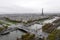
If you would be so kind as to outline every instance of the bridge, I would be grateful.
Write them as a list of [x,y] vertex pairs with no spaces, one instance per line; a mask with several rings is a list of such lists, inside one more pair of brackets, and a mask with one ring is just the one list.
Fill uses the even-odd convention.
[[32,30],[27,27],[23,26],[19,26],[21,27],[16,27],[19,29],[27,32],[28,33],[32,33]]
[[17,28],[24,31],[28,32],[26,33],[31,33],[36,35],[36,37],[41,38],[43,38],[43,36],[47,37],[47,34],[45,33],[38,34],[38,31],[39,33],[41,29],[33,30],[32,30],[29,28],[24,26],[21,26]]

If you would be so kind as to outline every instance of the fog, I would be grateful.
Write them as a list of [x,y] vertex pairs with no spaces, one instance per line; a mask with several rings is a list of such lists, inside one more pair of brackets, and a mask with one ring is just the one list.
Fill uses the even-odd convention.
[[7,14],[12,13],[10,14],[15,13],[41,13],[42,7],[44,9],[44,13],[60,13],[60,0],[0,0],[0,14],[4,14],[9,13]]

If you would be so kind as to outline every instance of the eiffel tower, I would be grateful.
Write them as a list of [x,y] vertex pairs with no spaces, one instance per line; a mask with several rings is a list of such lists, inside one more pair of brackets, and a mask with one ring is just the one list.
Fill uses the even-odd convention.
[[44,16],[43,9],[42,7],[42,16]]

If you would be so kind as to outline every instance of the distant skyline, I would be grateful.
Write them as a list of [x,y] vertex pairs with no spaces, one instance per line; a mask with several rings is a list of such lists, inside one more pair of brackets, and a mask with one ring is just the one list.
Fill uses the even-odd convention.
[[44,13],[60,13],[60,0],[0,0],[0,14],[2,14],[9,13],[7,14],[12,13],[41,13],[43,7],[44,11]]

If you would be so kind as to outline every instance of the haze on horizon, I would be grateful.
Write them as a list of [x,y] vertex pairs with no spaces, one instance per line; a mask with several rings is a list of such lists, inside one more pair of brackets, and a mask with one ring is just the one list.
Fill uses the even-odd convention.
[[9,13],[7,14],[12,13],[41,13],[41,9],[44,8],[44,13],[60,13],[60,0],[0,0],[0,14],[4,13],[2,14]]

